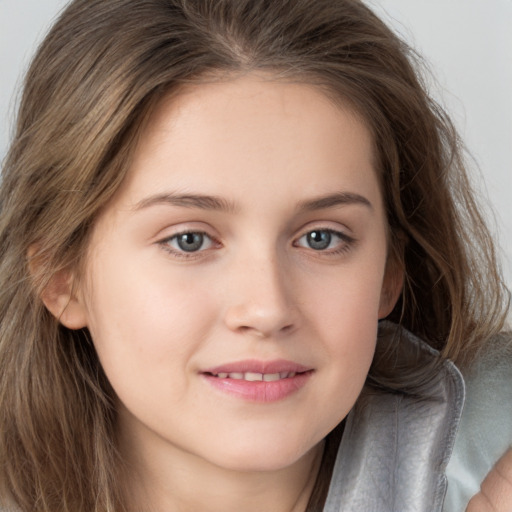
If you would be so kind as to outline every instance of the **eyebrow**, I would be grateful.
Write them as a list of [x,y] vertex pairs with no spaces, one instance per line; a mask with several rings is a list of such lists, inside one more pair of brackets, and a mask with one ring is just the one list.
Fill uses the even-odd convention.
[[189,194],[163,193],[146,198],[137,203],[134,208],[136,210],[144,209],[156,205],[169,205],[181,207],[192,208],[225,212],[235,212],[237,208],[235,204],[223,198],[215,196],[198,194]]
[[[139,210],[158,205],[169,205],[188,208],[193,208],[231,213],[235,213],[238,209],[235,203],[217,196],[198,194],[188,194],[164,193],[148,197],[140,201],[135,205],[134,210]],[[362,205],[367,207],[373,209],[371,202],[363,196],[352,192],[337,192],[300,202],[297,207],[298,212],[307,212],[331,208],[348,205]]]
[[365,197],[359,194],[348,192],[338,192],[329,194],[298,203],[298,211],[312,211],[348,205],[362,205],[368,207],[369,209],[373,209],[371,202]]

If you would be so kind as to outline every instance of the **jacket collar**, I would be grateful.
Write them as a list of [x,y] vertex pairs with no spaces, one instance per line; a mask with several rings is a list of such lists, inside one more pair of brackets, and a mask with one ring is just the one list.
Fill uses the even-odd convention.
[[365,387],[357,402],[348,417],[336,461],[324,512],[434,512],[441,511],[447,486],[445,472],[452,450],[464,402],[465,391],[462,375],[452,362],[441,358],[438,352],[407,331],[389,322],[382,322],[379,327],[378,344],[392,344],[398,339],[398,348],[392,351],[400,368],[400,354],[415,352],[416,363],[431,369],[425,385],[413,392]]

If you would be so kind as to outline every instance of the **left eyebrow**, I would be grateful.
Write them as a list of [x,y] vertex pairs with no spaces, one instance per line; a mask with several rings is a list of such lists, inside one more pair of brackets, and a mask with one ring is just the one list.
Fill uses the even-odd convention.
[[363,196],[352,192],[339,192],[322,196],[299,203],[298,210],[306,212],[348,205],[362,205],[372,210],[373,210],[373,206],[369,200]]

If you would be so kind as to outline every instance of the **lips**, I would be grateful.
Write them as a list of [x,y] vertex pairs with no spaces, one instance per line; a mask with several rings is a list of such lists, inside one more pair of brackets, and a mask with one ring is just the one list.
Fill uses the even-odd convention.
[[223,365],[205,370],[201,374],[208,383],[218,390],[236,397],[255,402],[272,402],[283,399],[293,394],[303,387],[309,379],[313,372],[312,368],[289,361],[279,360],[267,362],[252,360],[247,360]]
[[256,360],[245,360],[241,361],[230,363],[204,370],[203,373],[209,373],[215,375],[227,373],[257,373],[261,374],[302,373],[312,369],[312,368],[291,361],[285,360],[262,361]]
[[272,382],[277,381],[282,379],[291,378],[295,377],[296,372],[263,373],[253,372],[244,372],[246,373],[232,372],[228,373],[224,372],[217,373],[212,376],[223,379],[228,378],[236,380],[243,380],[251,382],[259,382],[257,381]]

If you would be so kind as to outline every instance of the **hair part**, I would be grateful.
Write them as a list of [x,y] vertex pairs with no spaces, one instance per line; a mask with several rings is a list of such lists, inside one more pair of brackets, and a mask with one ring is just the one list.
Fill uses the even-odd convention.
[[[0,495],[9,495],[20,509],[45,512],[126,511],[118,469],[121,462],[116,446],[115,396],[104,374],[86,330],[69,331],[45,310],[40,295],[58,270],[81,268],[94,221],[122,184],[139,137],[160,99],[192,83],[257,71],[268,73],[276,78],[313,84],[343,103],[349,103],[371,129],[375,142],[378,173],[382,186],[390,230],[390,255],[406,274],[403,295],[391,317],[460,364],[468,364],[502,326],[509,299],[500,274],[492,238],[481,215],[465,169],[462,146],[449,119],[427,94],[414,65],[415,55],[362,2],[355,0],[73,0],[41,45],[27,75],[14,139],[4,167],[0,199],[0,405],[4,412],[0,421]],[[333,448],[328,453],[308,510],[317,510],[324,499],[333,462]],[[408,385],[392,367],[375,364],[371,371],[372,379],[398,388]]]

